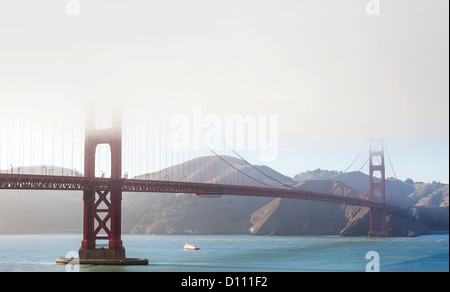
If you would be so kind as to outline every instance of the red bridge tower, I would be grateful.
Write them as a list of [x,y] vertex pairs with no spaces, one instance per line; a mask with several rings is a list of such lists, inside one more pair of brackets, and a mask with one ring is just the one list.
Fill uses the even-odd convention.
[[[145,259],[127,259],[125,256],[125,250],[122,244],[121,235],[121,212],[122,190],[121,168],[122,158],[122,127],[121,116],[119,111],[114,112],[112,116],[112,127],[108,129],[95,129],[94,111],[89,111],[86,118],[85,139],[84,177],[95,178],[95,159],[96,149],[99,144],[109,144],[111,152],[111,190],[84,190],[83,197],[84,204],[83,227],[83,238],[79,252],[80,263],[121,264],[146,264],[149,262]],[[95,245],[97,240],[108,240],[108,248],[99,248]]]
[[[384,151],[383,141],[380,139],[371,141],[369,148],[369,183],[370,191],[369,196],[370,200],[385,203],[385,174]],[[370,221],[369,236],[388,236],[386,225],[386,208],[376,208],[372,207],[370,210]],[[374,173],[379,172],[380,180],[376,181],[375,182]]]

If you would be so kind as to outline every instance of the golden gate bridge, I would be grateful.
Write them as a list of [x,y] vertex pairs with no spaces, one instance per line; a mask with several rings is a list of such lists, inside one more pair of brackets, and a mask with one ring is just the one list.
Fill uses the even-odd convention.
[[[230,150],[249,166],[244,169],[227,156],[204,145],[203,159],[197,161],[206,165],[199,174],[192,175],[192,169],[183,163],[168,168],[169,160],[173,163],[193,158],[183,152],[175,154],[169,152],[167,148],[159,153],[148,154],[153,150],[146,148],[143,154],[133,147],[133,142],[151,139],[151,133],[141,129],[144,125],[137,123],[133,125],[134,132],[123,135],[123,126],[122,115],[118,112],[114,113],[110,127],[96,128],[95,115],[92,111],[87,113],[85,121],[68,121],[63,117],[59,123],[54,119],[47,119],[50,131],[43,121],[40,125],[33,125],[32,120],[23,115],[13,118],[9,116],[0,118],[0,170],[2,165],[8,166],[0,173],[0,189],[51,190],[70,190],[83,192],[83,237],[79,254],[79,263],[94,264],[132,265],[149,264],[147,259],[127,259],[121,236],[121,204],[123,192],[187,193],[203,196],[221,196],[225,195],[273,197],[332,202],[370,208],[370,226],[368,232],[368,236],[388,236],[386,225],[386,211],[408,214],[408,208],[392,204],[386,202],[384,148],[382,140],[372,141],[369,148],[369,175],[370,193],[366,199],[298,189],[286,184],[255,167],[232,149]],[[165,170],[132,177],[130,173],[138,173],[148,166],[145,161],[156,160],[158,155],[160,164],[165,164]],[[128,171],[123,171],[122,154],[125,152],[137,159],[128,159]],[[98,148],[106,145],[108,149],[104,155],[103,162],[99,160]],[[69,171],[54,166],[59,157],[61,166],[70,164]],[[98,248],[97,241],[108,240],[108,248]],[[110,169],[110,175],[98,168],[100,163]],[[67,263],[71,259],[59,259],[59,263]],[[212,157],[216,157],[220,163],[212,163]],[[42,163],[40,168],[34,166],[40,159]],[[51,165],[43,164],[50,159]],[[12,165],[13,161],[17,161],[19,165]],[[27,167],[23,166],[28,162],[31,166]],[[161,136],[157,143],[162,144]],[[85,129],[80,128],[81,123]]]

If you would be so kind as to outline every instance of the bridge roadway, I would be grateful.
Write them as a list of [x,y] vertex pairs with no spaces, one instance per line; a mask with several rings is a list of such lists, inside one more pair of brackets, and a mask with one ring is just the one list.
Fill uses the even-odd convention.
[[114,183],[121,183],[123,192],[146,192],[169,193],[189,193],[205,195],[227,195],[246,196],[275,197],[297,199],[331,202],[352,205],[374,208],[383,208],[398,212],[407,213],[409,209],[400,206],[358,198],[330,194],[296,189],[289,189],[221,184],[169,181],[149,180],[116,179],[106,178],[92,178],[68,176],[54,176],[18,174],[10,174],[0,173],[0,189],[54,190],[72,190],[76,191],[89,190],[100,191],[111,190]]

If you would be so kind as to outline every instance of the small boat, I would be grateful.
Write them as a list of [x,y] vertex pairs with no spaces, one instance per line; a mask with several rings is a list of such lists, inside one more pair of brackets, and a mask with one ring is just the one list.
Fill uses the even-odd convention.
[[197,245],[194,245],[186,243],[184,247],[185,250],[198,250],[201,248]]

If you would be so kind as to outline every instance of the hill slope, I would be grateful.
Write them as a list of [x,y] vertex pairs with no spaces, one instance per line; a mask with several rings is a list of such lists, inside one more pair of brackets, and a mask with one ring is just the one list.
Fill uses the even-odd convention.
[[[365,209],[360,207],[340,205],[336,203],[277,198],[251,215],[250,220],[252,224],[251,229],[251,234],[266,235],[338,235],[347,225],[350,219],[354,217]],[[296,187],[306,190],[313,190],[347,196],[365,198],[365,195],[349,188],[339,182],[329,181],[308,181],[300,182]]]

